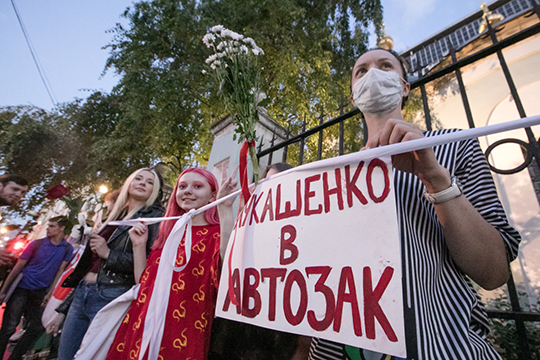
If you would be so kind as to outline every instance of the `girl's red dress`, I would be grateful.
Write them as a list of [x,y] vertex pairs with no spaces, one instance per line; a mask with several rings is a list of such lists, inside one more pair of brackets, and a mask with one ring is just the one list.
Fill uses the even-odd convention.
[[[163,309],[167,314],[159,356],[159,360],[178,359],[202,360],[207,358],[211,328],[214,313],[218,282],[218,275],[220,240],[220,229],[219,225],[192,226],[192,247],[191,258],[186,268],[180,272],[174,272],[171,287],[170,296],[167,309]],[[137,299],[132,304],[119,329],[108,353],[107,358],[113,360],[128,359],[133,360],[138,359],[143,332],[145,319],[158,268],[162,249],[154,249],[148,259],[147,266],[140,279],[141,285]],[[185,259],[184,240],[182,240],[177,257],[176,266],[184,265]],[[144,359],[148,359],[146,353]]]

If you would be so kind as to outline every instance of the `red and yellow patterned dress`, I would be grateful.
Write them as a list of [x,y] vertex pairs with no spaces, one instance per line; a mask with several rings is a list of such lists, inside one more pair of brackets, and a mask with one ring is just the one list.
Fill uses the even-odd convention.
[[[192,226],[192,247],[191,258],[187,267],[179,273],[174,271],[164,331],[158,360],[179,359],[202,360],[207,358],[211,329],[214,313],[218,282],[220,239],[220,229],[219,225]],[[107,358],[113,360],[138,358],[143,335],[144,323],[159,264],[162,249],[157,249],[152,251],[148,259],[147,266],[141,277],[138,298],[134,300],[119,329],[108,353]],[[177,257],[176,266],[183,266],[185,259],[184,240],[182,240]]]

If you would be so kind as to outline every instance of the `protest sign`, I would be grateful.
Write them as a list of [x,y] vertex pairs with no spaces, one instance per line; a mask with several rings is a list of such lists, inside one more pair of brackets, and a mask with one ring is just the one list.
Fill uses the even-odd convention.
[[336,166],[331,165],[311,170],[296,169],[276,176],[259,184],[246,206],[238,215],[224,260],[216,308],[216,316],[272,329],[323,338],[350,345],[402,357],[406,357],[403,312],[400,246],[391,166],[390,162],[377,158]]

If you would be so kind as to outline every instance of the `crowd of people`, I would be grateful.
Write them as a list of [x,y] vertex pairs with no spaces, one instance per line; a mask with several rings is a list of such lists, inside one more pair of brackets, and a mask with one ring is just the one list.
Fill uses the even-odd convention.
[[[181,242],[176,255],[176,267],[188,266],[168,279],[171,291],[165,307],[152,310],[154,285],[159,281],[159,268],[163,250],[175,225],[173,220],[150,225],[140,222],[133,226],[109,224],[117,220],[178,216],[200,208],[235,191],[237,187],[234,173],[224,177],[220,184],[211,172],[201,168],[191,168],[182,172],[177,179],[166,210],[160,204],[163,182],[160,175],[151,168],[141,168],[126,179],[107,218],[95,228],[75,269],[60,285],[74,289],[56,310],[59,314],[47,325],[47,332],[57,334],[61,328],[58,359],[69,360],[83,355],[77,353],[82,344],[92,342],[92,322],[102,318],[107,305],[138,285],[135,296],[120,325],[109,339],[105,359],[147,359],[150,351],[141,345],[146,337],[149,311],[164,313],[161,343],[157,350],[159,359],[292,359],[398,359],[388,355],[355,348],[323,339],[292,335],[220,319],[214,322],[214,310],[224,252],[233,227],[233,198],[192,217],[190,255]],[[494,289],[504,284],[509,276],[509,264],[517,255],[520,236],[508,223],[486,161],[477,140],[467,140],[392,156],[403,265],[404,309],[407,359],[501,359],[487,339],[489,326],[486,312],[472,282],[486,289]],[[0,290],[0,301],[7,301],[0,331],[0,353],[4,353],[8,342],[23,314],[28,322],[26,333],[13,350],[9,359],[20,359],[42,331],[41,312],[72,255],[73,249],[64,238],[64,219],[60,217],[49,220],[46,238],[33,242],[25,249]],[[410,90],[406,61],[392,50],[374,49],[360,55],[353,68],[351,101],[362,113],[366,123],[368,136],[364,149],[368,149],[441,134],[458,130],[421,131],[419,127],[403,120],[402,108]],[[2,175],[0,179],[0,206],[15,206],[28,190],[28,182],[15,175]],[[273,164],[263,176],[268,176],[290,168],[287,164]],[[9,262],[8,256],[0,251],[0,261]],[[193,271],[195,267],[202,268],[202,273]]]

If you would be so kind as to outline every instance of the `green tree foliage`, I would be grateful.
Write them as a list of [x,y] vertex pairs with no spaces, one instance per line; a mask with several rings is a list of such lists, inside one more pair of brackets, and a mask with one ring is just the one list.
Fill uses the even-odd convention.
[[[48,112],[42,109],[26,106],[10,107],[0,108],[0,171],[15,173],[28,179],[30,185],[34,186],[23,207],[33,207],[43,200],[47,185],[61,182],[65,178],[76,174],[78,165],[77,157],[79,152],[71,134],[63,134],[57,130],[56,126],[60,120],[58,114]],[[77,176],[72,180],[75,182],[81,180]]]
[[129,21],[129,27],[125,28],[119,24],[113,29],[114,37],[112,43],[108,46],[111,55],[106,64],[106,69],[114,68],[115,72],[120,75],[121,79],[114,92],[122,97],[127,126],[117,130],[122,140],[139,141],[146,146],[147,150],[163,160],[177,173],[192,162],[207,160],[212,142],[208,135],[208,113],[204,111],[202,104],[208,101],[205,94],[208,90],[206,77],[201,73],[204,64],[205,54],[202,43],[202,38],[207,31],[195,1],[152,1],[133,4],[133,10],[127,9],[124,15]]
[[[128,140],[137,138],[136,133],[139,129],[130,128],[122,109],[118,96],[94,92],[86,99],[60,105],[54,112],[48,112],[42,109],[26,106],[0,108],[0,171],[16,173],[28,179],[32,190],[22,205],[21,210],[28,210],[44,203],[45,190],[51,186],[62,182],[69,186],[75,196],[84,196],[95,192],[99,184],[105,184],[110,188],[118,188],[129,174],[140,167],[150,166],[158,161],[157,156],[146,149],[142,142]],[[131,138],[125,138],[127,133]]]
[[[98,91],[91,94],[87,99],[75,101],[61,105],[57,110],[61,119],[56,128],[60,133],[69,135],[76,138],[79,153],[78,162],[79,172],[85,177],[84,181],[94,187],[104,183],[113,188],[118,188],[129,174],[139,168],[149,166],[159,160],[153,152],[148,150],[143,141],[146,129],[130,119],[123,110],[121,98],[117,95],[108,95]],[[68,176],[67,181],[72,178]]]
[[[264,89],[272,102],[268,109],[270,115],[294,133],[298,132],[305,116],[308,128],[319,123],[318,115],[322,109],[327,118],[337,115],[339,106],[347,103],[350,92],[350,71],[358,55],[365,50],[370,26],[379,30],[382,18],[382,8],[379,0],[354,1],[260,0],[155,0],[135,4],[123,14],[130,24],[125,27],[119,24],[112,30],[115,38],[107,47],[111,52],[105,70],[113,70],[122,77],[114,92],[122,96],[124,109],[133,123],[130,128],[145,129],[143,142],[157,155],[178,171],[188,164],[207,160],[211,138],[207,132],[211,124],[226,115],[210,77],[203,75],[204,61],[209,54],[201,39],[212,25],[219,24],[250,37],[266,51],[262,59]],[[313,160],[313,141],[309,139],[307,158]],[[337,136],[337,130],[331,130],[328,135]],[[356,135],[359,129],[357,124],[352,131]]]
[[[18,173],[28,178],[34,189],[30,197],[30,207],[43,201],[44,189],[62,181],[73,189],[75,195],[91,192],[102,182],[115,189],[135,169],[162,161],[170,166],[172,178],[186,167],[206,163],[214,139],[209,130],[213,123],[227,115],[212,79],[202,73],[208,52],[201,40],[211,26],[220,24],[254,39],[267,53],[261,58],[263,87],[272,102],[268,108],[269,114],[294,134],[299,133],[304,118],[308,128],[319,124],[321,112],[325,121],[348,109],[350,89],[350,71],[359,53],[365,50],[369,29],[379,31],[382,15],[380,0],[351,1],[347,0],[153,0],[137,2],[122,15],[129,21],[126,27],[118,23],[111,31],[113,40],[105,47],[111,52],[104,71],[113,71],[121,78],[111,94],[93,92],[87,98],[60,105],[53,113],[32,107],[9,107],[0,109],[0,171]],[[345,126],[346,152],[358,150],[362,130],[357,119],[350,119]],[[324,158],[337,155],[337,127],[325,131]],[[317,155],[317,135],[306,140],[305,161],[314,161]],[[297,158],[298,148],[290,147],[289,156]]]
[[[265,56],[261,58],[264,69],[263,74],[265,89],[272,102],[268,110],[270,115],[294,134],[301,132],[303,120],[308,128],[318,125],[321,119],[326,120],[340,114],[340,106],[349,106],[350,84],[351,69],[359,55],[367,49],[367,40],[370,26],[379,31],[382,18],[382,8],[379,1],[316,1],[296,0],[282,1],[276,0],[258,1],[231,0],[203,2],[205,14],[215,22],[251,37],[265,50]],[[338,126],[324,131],[323,158],[337,155]],[[346,150],[353,151],[358,150],[358,135],[362,133],[358,121],[354,120],[345,126]],[[318,136],[312,136],[305,141],[304,162],[317,160]],[[291,164],[298,160],[299,148],[293,146],[288,153]]]

